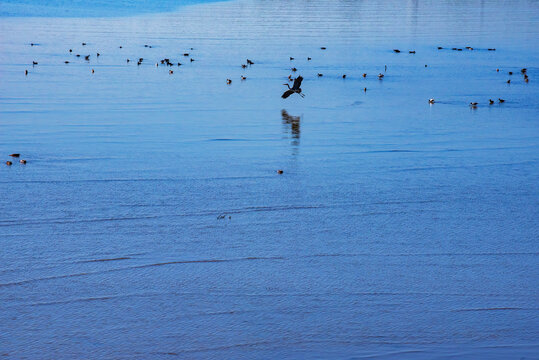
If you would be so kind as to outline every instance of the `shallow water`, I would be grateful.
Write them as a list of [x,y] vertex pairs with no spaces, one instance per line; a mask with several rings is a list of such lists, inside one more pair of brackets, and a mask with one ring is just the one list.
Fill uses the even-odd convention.
[[[360,358],[537,358],[539,333],[538,250],[539,185],[538,64],[539,7],[535,1],[304,1],[241,1],[189,6],[170,13],[112,18],[3,17],[0,23],[0,179],[4,191],[0,205],[0,351],[7,358]],[[302,87],[306,97],[280,98],[292,66],[305,78]],[[2,164],[16,151],[28,160],[27,166]],[[164,57],[184,64],[171,68],[154,64]],[[522,67],[528,68],[529,83],[523,82]],[[256,64],[242,70],[246,57]],[[91,55],[89,63],[74,54]],[[488,99],[507,99],[489,106]],[[476,109],[467,106],[472,100],[480,103]]]

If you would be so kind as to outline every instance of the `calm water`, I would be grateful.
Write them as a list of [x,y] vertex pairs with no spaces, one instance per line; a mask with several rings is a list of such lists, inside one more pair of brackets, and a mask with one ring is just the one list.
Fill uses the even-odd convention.
[[[3,358],[30,359],[112,358],[339,359],[378,358],[539,359],[539,164],[539,4],[535,1],[423,1],[235,0],[178,8],[170,1],[157,9],[140,0],[86,8],[77,2],[66,8],[58,1],[43,9],[29,1],[0,1],[1,13],[44,17],[0,17],[0,178],[0,354]],[[306,97],[280,98],[292,66],[305,78],[302,87]],[[4,165],[13,152],[21,153],[27,164]],[[154,66],[162,58],[184,63],[181,67]],[[126,17],[64,17],[81,12],[99,16],[122,14]],[[528,68],[529,83],[523,82],[522,67]],[[256,64],[242,70],[246,57]],[[489,106],[489,98],[507,101]]]

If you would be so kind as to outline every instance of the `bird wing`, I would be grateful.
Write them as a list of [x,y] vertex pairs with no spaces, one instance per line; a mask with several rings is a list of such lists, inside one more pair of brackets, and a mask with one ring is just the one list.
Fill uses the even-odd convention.
[[296,91],[290,89],[286,91],[285,91],[282,96],[283,99],[284,97],[284,99],[288,97]]
[[294,81],[294,83],[292,89],[299,89],[301,85],[303,78],[302,76],[298,76]]

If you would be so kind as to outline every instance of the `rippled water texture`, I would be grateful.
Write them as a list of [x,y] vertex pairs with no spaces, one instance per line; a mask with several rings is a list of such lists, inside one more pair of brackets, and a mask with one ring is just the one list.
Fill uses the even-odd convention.
[[[4,358],[33,359],[111,358],[116,359],[180,358],[267,359],[378,358],[537,359],[539,332],[539,235],[539,87],[539,4],[535,1],[289,1],[236,0],[188,6],[164,13],[116,17],[1,17],[0,26],[0,353]],[[279,98],[290,75],[302,74],[305,99],[295,94],[285,100]],[[163,57],[183,66],[154,66]],[[29,162],[23,166],[10,153],[18,153]],[[247,57],[256,64],[242,70]],[[525,83],[521,68],[527,68],[529,82]],[[104,13],[97,5],[89,13]]]

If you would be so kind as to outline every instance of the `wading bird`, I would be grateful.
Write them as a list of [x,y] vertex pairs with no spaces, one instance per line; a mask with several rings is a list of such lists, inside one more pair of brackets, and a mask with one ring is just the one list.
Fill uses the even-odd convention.
[[283,93],[282,98],[286,98],[295,93],[299,94],[302,98],[306,95],[302,94],[302,89],[300,88],[303,78],[302,76],[298,76],[294,81],[292,88],[288,83],[282,84],[288,86],[288,90]]

